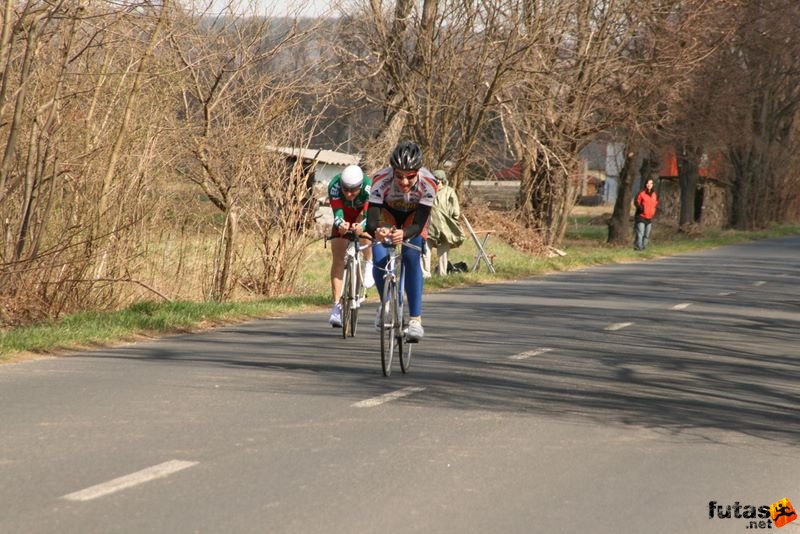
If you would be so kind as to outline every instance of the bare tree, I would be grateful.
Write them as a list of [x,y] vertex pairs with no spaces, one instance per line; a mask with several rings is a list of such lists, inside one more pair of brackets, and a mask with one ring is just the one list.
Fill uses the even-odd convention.
[[521,55],[527,43],[509,33],[513,26],[501,2],[475,2],[471,0],[426,0],[419,5],[405,1],[396,2],[392,11],[378,0],[373,0],[354,13],[343,27],[342,34],[356,36],[342,41],[338,58],[359,75],[354,89],[359,96],[356,101],[383,110],[383,119],[364,126],[367,167],[374,168],[384,165],[393,144],[403,135],[414,139],[424,148],[427,165],[434,168],[449,163],[451,178],[458,187],[466,167],[474,158],[477,143],[488,124],[497,119],[498,95],[506,80],[510,79],[513,64]]
[[[699,20],[681,14],[693,12],[684,2],[659,0],[606,2],[597,0],[572,0],[557,2],[528,0],[515,5],[520,22],[530,43],[529,51],[516,67],[518,77],[503,92],[505,117],[517,158],[522,166],[520,209],[528,225],[539,230],[546,244],[556,244],[563,238],[569,214],[578,196],[579,151],[602,133],[608,138],[626,140],[626,161],[620,189],[629,187],[636,170],[633,164],[641,160],[638,153],[650,146],[649,140],[663,120],[664,105],[681,73],[681,59],[688,66],[695,57],[697,47],[670,41],[689,27],[686,19]],[[609,229],[611,243],[626,240],[628,205],[617,207]]]
[[718,117],[726,126],[727,155],[733,168],[733,226],[742,229],[762,227],[773,221],[781,221],[786,214],[778,208],[783,192],[780,186],[786,173],[797,174],[787,165],[798,146],[791,143],[793,130],[800,106],[800,37],[796,22],[800,16],[800,4],[787,0],[750,0],[737,5],[738,23],[732,45],[721,58],[717,73],[725,79],[723,93],[717,95],[719,101],[729,103],[728,109]]
[[520,209],[528,225],[540,231],[546,244],[555,245],[563,238],[569,214],[577,198],[577,156],[581,148],[607,126],[602,110],[609,91],[607,79],[624,68],[624,51],[636,28],[625,22],[624,13],[631,7],[629,2],[599,2],[584,0],[553,2],[528,0],[515,5],[518,18],[531,44],[530,51],[517,66],[517,79],[503,95],[510,108],[506,122],[510,125],[516,154],[522,166],[521,200]]
[[[198,186],[223,216],[210,293],[212,300],[227,299],[233,287],[232,278],[240,218],[252,196],[246,184],[270,168],[259,167],[270,144],[290,136],[280,132],[278,127],[285,125],[284,116],[293,113],[297,105],[296,95],[304,79],[304,72],[287,72],[281,68],[285,52],[315,30],[313,26],[300,29],[297,22],[279,24],[270,18],[246,17],[232,13],[207,23],[189,11],[179,22],[170,42],[176,57],[179,93],[174,95],[182,107],[178,119],[177,141],[186,152],[181,169],[186,177]],[[295,172],[275,177],[287,182],[275,184],[283,198],[293,198],[295,186],[301,181],[305,188],[305,177]],[[266,182],[263,189],[270,190],[275,182]],[[278,202],[288,209],[295,204]],[[283,218],[273,224],[280,229]]]
[[[603,113],[616,130],[627,136],[624,145],[630,163],[641,161],[642,179],[647,178],[659,166],[660,150],[664,144],[673,145],[682,140],[680,155],[681,182],[685,187],[686,212],[694,220],[694,195],[698,172],[691,173],[690,160],[699,165],[700,152],[688,144],[690,132],[697,145],[708,136],[698,125],[708,125],[699,108],[690,104],[696,91],[704,86],[702,67],[707,58],[725,43],[724,24],[711,32],[708,21],[721,19],[729,3],[716,0],[671,1],[661,0],[639,6],[641,10],[629,12],[625,19],[635,27],[635,33],[623,51],[624,69],[609,77],[612,91],[608,101],[612,103]],[[619,178],[614,212],[609,222],[608,243],[629,244],[631,191],[636,175],[635,165],[625,165]]]
[[[30,316],[58,314],[63,310],[78,309],[90,302],[113,306],[117,296],[107,281],[123,277],[133,221],[142,217],[140,200],[124,202],[125,197],[138,189],[142,161],[122,149],[149,145],[154,133],[152,115],[134,119],[135,97],[150,87],[143,77],[170,3],[157,6],[130,3],[123,8],[114,3],[25,2],[12,9],[12,2],[6,2],[0,44],[0,68],[3,74],[0,89],[0,138],[4,147],[0,170],[0,209],[4,226],[0,280],[0,297],[14,303],[9,316]],[[81,119],[88,109],[87,126],[81,129]],[[110,52],[120,40],[127,44]]]
[[[191,203],[181,204],[168,193],[187,199],[175,178],[188,177],[201,186],[223,216],[208,294],[219,299],[227,297],[235,285],[257,291],[287,290],[307,240],[302,237],[315,208],[309,201],[307,173],[285,168],[285,158],[266,149],[271,144],[303,144],[316,124],[314,116],[296,112],[306,72],[292,69],[291,47],[317,28],[311,23],[302,31],[289,20],[230,16],[232,7],[221,16],[185,8],[186,2],[98,2],[3,2],[0,30],[0,183],[0,322],[18,321],[82,309],[114,308],[143,294],[170,300],[170,291],[159,289],[159,282],[177,286],[155,273],[156,255],[171,247],[183,251],[203,237],[185,233],[186,221],[195,218]],[[256,273],[257,285],[240,278],[236,267],[251,269],[254,257],[266,258],[281,245],[290,260],[273,274]],[[261,236],[261,253],[236,248],[240,228]],[[174,225],[182,244],[162,243]],[[185,259],[182,251],[177,265],[167,267],[181,274]],[[172,294],[197,297],[176,286]],[[276,235],[294,235],[283,243]],[[288,218],[280,209],[295,210]]]

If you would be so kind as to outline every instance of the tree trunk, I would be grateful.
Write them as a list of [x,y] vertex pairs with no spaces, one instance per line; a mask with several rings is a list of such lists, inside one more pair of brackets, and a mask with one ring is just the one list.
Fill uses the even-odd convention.
[[632,202],[632,197],[633,175],[632,170],[635,159],[635,151],[627,151],[624,163],[620,171],[617,190],[617,197],[615,201],[613,213],[608,223],[608,234],[607,243],[617,245],[624,245],[629,244],[631,240],[630,233],[631,224],[630,219],[630,210]]
[[27,83],[31,74],[31,69],[38,45],[39,17],[36,17],[28,30],[25,51],[20,74],[21,85],[17,92],[13,117],[8,130],[8,135],[0,167],[0,202],[4,199],[7,193],[6,187],[10,168],[15,152],[18,138],[20,133],[22,117],[31,83]]
[[233,261],[233,255],[238,227],[238,214],[231,209],[227,214],[225,222],[224,231],[221,241],[221,248],[220,261],[217,268],[211,295],[212,300],[220,302],[225,300],[228,296],[229,292],[229,282]]
[[560,166],[549,168],[541,157],[535,163],[523,158],[521,164],[523,168],[520,195],[520,207],[523,218],[529,228],[536,229],[540,234],[545,245],[557,246],[564,236],[569,212],[575,201],[569,197],[577,193],[570,185],[570,175]]
[[747,230],[751,228],[752,221],[750,215],[749,208],[751,193],[751,186],[750,157],[746,150],[740,148],[731,150],[730,158],[734,172],[733,186],[732,190],[733,194],[733,204],[731,225],[738,230]]
[[699,163],[702,156],[702,149],[686,144],[679,148],[677,156],[678,172],[680,188],[680,206],[679,227],[682,228],[688,224],[693,224],[695,221],[695,206],[697,186],[699,181]]

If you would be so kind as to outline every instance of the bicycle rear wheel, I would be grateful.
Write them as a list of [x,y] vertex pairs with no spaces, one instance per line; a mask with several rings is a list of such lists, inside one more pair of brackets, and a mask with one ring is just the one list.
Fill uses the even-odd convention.
[[397,340],[395,331],[396,327],[395,312],[395,297],[394,282],[388,282],[384,289],[384,293],[387,297],[386,303],[382,302],[381,309],[381,358],[383,375],[387,377],[390,376],[394,350],[396,345]]
[[342,336],[345,340],[351,327],[352,317],[350,305],[350,297],[352,293],[351,288],[352,278],[348,264],[344,270],[343,289],[340,301],[342,324]]

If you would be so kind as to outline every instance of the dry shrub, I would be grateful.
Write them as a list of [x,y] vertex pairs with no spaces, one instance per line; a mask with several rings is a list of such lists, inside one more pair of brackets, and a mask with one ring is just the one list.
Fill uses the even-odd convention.
[[695,237],[700,236],[703,234],[701,225],[697,223],[685,223],[679,227],[679,232],[688,236]]
[[46,305],[32,293],[26,292],[13,296],[0,293],[0,328],[10,327],[14,327],[40,320],[47,316]]
[[484,201],[474,199],[467,205],[462,207],[462,214],[468,218],[473,228],[476,232],[492,230],[498,238],[519,250],[533,255],[547,255],[546,244],[537,230],[526,227],[518,212],[491,209]]

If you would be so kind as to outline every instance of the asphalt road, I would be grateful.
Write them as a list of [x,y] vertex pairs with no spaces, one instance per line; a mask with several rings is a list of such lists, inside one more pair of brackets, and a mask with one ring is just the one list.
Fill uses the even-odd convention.
[[[261,321],[72,356],[0,366],[0,533],[218,532],[363,533],[445,532],[714,533],[757,529],[759,518],[718,518],[719,512],[744,517],[785,497],[800,507],[800,237],[741,245],[654,261],[600,267],[509,283],[474,287],[425,296],[426,337],[416,350],[411,374],[381,377],[378,336],[371,328],[374,305],[365,308],[357,339],[342,340],[327,324],[327,311]],[[781,530],[800,532],[800,519]]]

